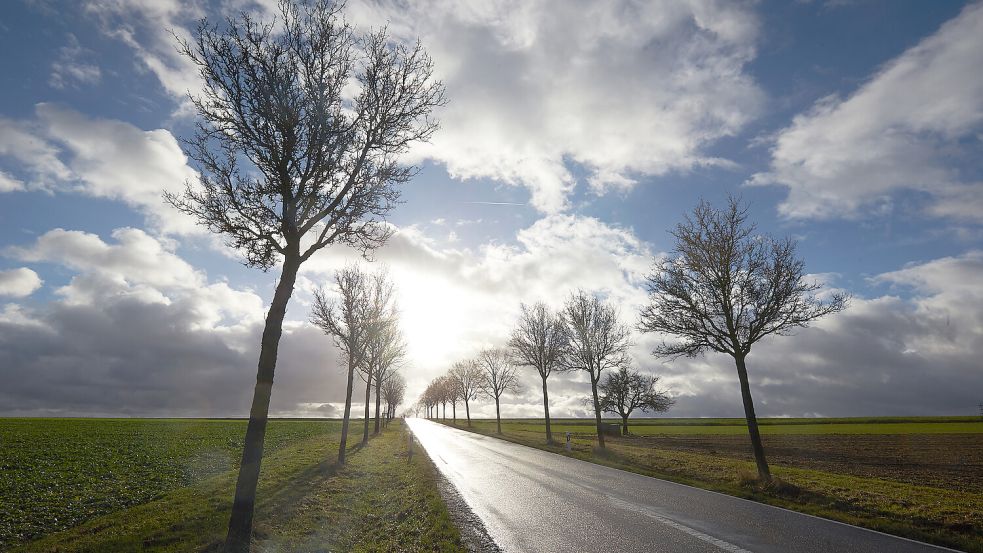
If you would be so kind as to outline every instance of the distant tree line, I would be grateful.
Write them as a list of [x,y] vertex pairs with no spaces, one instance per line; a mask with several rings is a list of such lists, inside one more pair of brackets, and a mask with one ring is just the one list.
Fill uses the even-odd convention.
[[518,368],[534,369],[541,380],[547,443],[554,443],[549,412],[548,378],[554,373],[579,370],[588,373],[591,389],[590,403],[594,412],[600,447],[604,447],[604,436],[601,430],[602,414],[608,412],[622,416],[623,434],[628,435],[628,417],[634,412],[659,412],[668,410],[673,403],[667,392],[656,388],[659,377],[644,375],[631,367],[630,346],[630,328],[620,323],[617,309],[585,291],[579,290],[569,297],[562,310],[553,312],[544,303],[520,304],[520,315],[506,347],[481,350],[474,358],[458,362],[445,374],[431,381],[418,401],[429,418],[447,418],[446,407],[451,406],[451,420],[456,423],[456,404],[464,403],[468,426],[471,426],[470,405],[475,399],[484,398],[495,403],[497,433],[501,433],[501,400],[504,395],[520,392]]

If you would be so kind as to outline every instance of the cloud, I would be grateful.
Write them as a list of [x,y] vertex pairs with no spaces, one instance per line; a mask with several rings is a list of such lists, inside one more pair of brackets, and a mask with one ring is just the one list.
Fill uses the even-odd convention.
[[0,193],[19,191],[25,190],[22,182],[6,173],[0,170]]
[[0,271],[0,296],[23,297],[28,296],[41,287],[43,282],[36,272],[28,268],[18,268],[15,269]]
[[[771,338],[755,346],[748,361],[758,413],[763,416],[942,414],[972,413],[978,400],[974,395],[983,383],[976,361],[983,352],[983,317],[974,306],[983,302],[983,286],[975,276],[983,269],[983,253],[972,252],[913,265],[872,278],[872,284],[892,286],[904,294],[855,299],[850,308],[792,336]],[[518,233],[515,244],[489,244],[474,251],[437,247],[416,229],[402,229],[379,253],[379,260],[388,264],[399,286],[403,307],[403,321],[412,351],[413,366],[408,372],[410,397],[417,397],[429,380],[445,371],[451,362],[474,354],[479,348],[504,344],[514,321],[519,301],[543,300],[557,308],[575,287],[597,290],[620,309],[623,322],[632,326],[646,297],[640,285],[656,254],[629,230],[584,217],[557,215],[546,217]],[[663,382],[679,399],[670,416],[743,416],[734,360],[714,353],[694,359],[662,360],[649,355],[657,337],[636,334],[632,353],[638,369],[663,376]],[[551,411],[557,416],[587,416],[583,400],[590,390],[583,374],[558,374],[550,380]],[[505,400],[505,416],[537,416],[541,411],[541,390],[533,371],[523,371],[524,391]],[[307,269],[306,278],[321,282],[340,261],[328,255]],[[481,400],[472,407],[476,416],[493,416],[492,404]],[[829,286],[835,286],[836,274],[818,275]]]
[[[872,283],[892,286],[898,295],[889,294],[872,298],[854,298],[848,310],[829,317],[791,337],[772,337],[755,346],[747,360],[758,415],[783,416],[819,415],[835,416],[975,414],[983,379],[978,360],[983,351],[983,316],[976,307],[983,301],[983,285],[976,276],[983,267],[983,252],[973,251],[960,256],[936,259],[872,277]],[[694,360],[682,359],[659,367],[680,396],[674,411],[677,416],[733,416],[742,414],[734,361],[724,355],[710,355]]]
[[[248,412],[265,309],[262,299],[253,290],[232,288],[226,282],[212,281],[175,254],[171,245],[136,229],[117,229],[110,243],[93,234],[55,229],[38,238],[33,244],[6,251],[9,256],[59,265],[75,273],[70,282],[58,290],[54,300],[36,308],[9,303],[0,313],[0,376],[6,383],[0,393],[3,414],[242,416]],[[287,325],[281,342],[276,395],[271,408],[274,414],[325,413],[300,405],[344,400],[344,379],[337,362],[340,355],[323,334],[308,326]]]
[[70,178],[71,172],[59,158],[59,149],[41,137],[31,121],[16,121],[0,116],[0,159],[16,162],[20,165],[25,178],[17,178],[5,172],[0,172],[0,191],[26,190],[24,180],[29,180],[33,189],[49,190],[55,182]]
[[[240,416],[248,411],[263,320],[272,282],[259,292],[235,288],[196,269],[175,253],[174,244],[134,229],[117,229],[108,240],[90,233],[55,229],[5,254],[25,261],[58,264],[74,274],[47,304],[34,307],[10,303],[0,310],[0,378],[11,385],[0,391],[4,414],[93,414]],[[888,295],[855,299],[850,308],[790,337],[771,338],[755,346],[748,360],[754,396],[761,416],[811,415],[955,414],[973,412],[983,380],[977,361],[983,352],[983,316],[974,308],[983,302],[983,286],[975,276],[983,269],[983,253],[976,251],[904,267],[872,278],[872,285],[889,287]],[[428,381],[483,347],[503,345],[522,301],[544,301],[557,308],[577,286],[597,291],[619,308],[625,324],[633,324],[646,295],[639,285],[655,253],[630,230],[585,217],[553,214],[520,231],[511,243],[490,243],[474,250],[440,247],[416,227],[401,228],[377,254],[397,282],[402,325],[410,350],[404,373],[408,380],[407,403],[414,401]],[[303,269],[284,326],[272,406],[273,414],[311,416],[336,413],[344,399],[344,364],[329,338],[306,322],[313,285],[329,283],[331,273],[355,255],[336,247],[314,257]],[[649,356],[654,337],[636,335],[633,353],[638,368],[661,376],[678,399],[671,416],[741,416],[742,409],[733,361],[722,354],[668,361]],[[557,416],[587,415],[582,399],[590,392],[583,373],[560,374],[550,380],[551,410]],[[541,410],[540,387],[533,370],[522,370],[524,390],[503,403],[504,416],[537,416]],[[473,407],[474,416],[492,416],[494,404],[480,399]]]
[[36,106],[36,118],[19,121],[0,119],[0,155],[14,162],[24,177],[18,181],[0,176],[0,191],[4,180],[13,183],[8,189],[41,190],[51,192],[77,192],[94,197],[121,201],[141,211],[147,218],[150,226],[165,233],[189,234],[202,232],[192,219],[182,214],[165,203],[162,196],[165,191],[181,192],[187,181],[196,179],[196,172],[190,167],[175,137],[165,129],[143,130],[122,121],[92,118],[65,107],[43,103]]
[[[453,362],[470,357],[482,348],[505,345],[522,302],[543,301],[557,309],[578,286],[599,293],[618,306],[625,323],[634,325],[636,314],[646,296],[639,286],[652,261],[652,251],[630,229],[609,225],[590,217],[561,214],[548,216],[519,231],[511,243],[488,243],[474,250],[439,246],[416,227],[401,228],[376,254],[377,263],[365,267],[372,270],[385,264],[397,286],[402,328],[409,346],[408,397],[414,399],[431,379],[447,371]],[[324,251],[302,267],[298,287],[300,301],[305,301],[314,285],[330,286],[332,273],[354,257],[354,253],[340,248]],[[537,409],[536,386],[532,381],[527,409]],[[475,405],[475,414],[491,414],[486,403]]]
[[[409,158],[415,161],[431,158],[444,164],[451,176],[463,179],[486,177],[530,189],[533,205],[549,214],[565,209],[581,168],[593,193],[630,190],[641,176],[688,170],[707,165],[734,165],[705,153],[706,147],[721,137],[734,135],[761,111],[764,95],[744,69],[754,56],[759,24],[748,3],[729,3],[712,0],[637,3],[626,1],[598,3],[553,1],[402,2],[366,0],[346,5],[347,16],[362,30],[387,25],[396,38],[411,42],[419,36],[435,60],[437,76],[446,84],[450,104],[438,114],[442,128],[429,144],[420,145]],[[268,19],[275,10],[272,1],[223,3],[220,13],[208,13],[200,6],[169,0],[112,1],[87,3],[87,11],[98,19],[105,33],[131,46],[140,65],[153,73],[171,96],[180,102],[179,114],[191,114],[186,93],[201,90],[202,83],[192,63],[176,52],[172,34],[189,39],[195,20],[205,15],[216,20],[246,7]]]
[[979,151],[983,134],[983,57],[983,4],[977,3],[966,7],[959,16],[943,25],[940,30],[890,62],[845,100],[833,95],[818,101],[809,112],[799,115],[775,137],[769,171],[755,174],[748,182],[754,185],[779,185],[789,188],[788,198],[778,206],[781,213],[789,218],[815,218],[858,217],[867,213],[890,209],[900,191],[913,191],[925,198],[929,215],[979,221],[983,208],[983,183],[980,179]]
[[722,162],[704,153],[705,147],[720,137],[733,135],[761,109],[762,93],[743,68],[753,58],[758,22],[746,5],[711,1],[673,2],[447,2],[437,0],[425,2],[364,2],[348,4],[348,13],[362,27],[387,23],[395,35],[409,41],[419,36],[435,60],[438,77],[445,82],[450,103],[440,114],[441,130],[415,154],[442,161],[452,176],[465,179],[486,177],[529,188],[534,206],[547,213],[563,210],[576,181],[574,166],[585,168],[589,186],[595,193],[632,188],[640,175],[658,175]]
[[[200,3],[175,0],[100,0],[87,2],[84,6],[85,11],[97,20],[104,34],[121,41],[132,51],[141,69],[151,72],[166,90],[178,103],[177,114],[187,115],[193,112],[187,97],[188,93],[200,90],[202,85],[194,64],[187,58],[178,53],[175,35],[183,39],[192,38],[189,30],[195,22],[206,15]],[[240,7],[238,2],[225,3],[233,11]]]
[[74,34],[69,32],[67,40],[68,44],[59,49],[57,60],[52,63],[52,71],[48,81],[53,88],[62,89],[72,86],[95,84],[100,80],[102,75],[99,66],[83,61],[83,57],[91,57],[93,52],[82,47]]

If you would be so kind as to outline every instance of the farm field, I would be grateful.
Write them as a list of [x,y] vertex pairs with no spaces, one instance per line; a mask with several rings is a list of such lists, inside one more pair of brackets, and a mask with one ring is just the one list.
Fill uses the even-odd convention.
[[[778,484],[765,489],[754,483],[754,465],[743,419],[706,419],[707,425],[698,424],[705,419],[642,419],[630,421],[630,437],[607,437],[608,451],[597,451],[593,421],[561,419],[552,424],[555,440],[562,443],[565,432],[572,432],[573,451],[567,454],[561,446],[546,446],[543,420],[502,420],[504,439],[615,467],[756,500],[886,532],[974,552],[983,552],[983,421],[969,417],[931,419],[762,419],[764,446]],[[495,420],[473,420],[472,430],[495,436]],[[466,429],[460,418],[455,426]]]
[[[983,421],[978,417],[915,417],[911,418],[891,417],[880,419],[864,418],[810,419],[790,418],[760,419],[759,426],[762,434],[950,434],[983,433]],[[662,418],[658,419],[631,419],[630,428],[632,435],[671,435],[678,434],[719,435],[748,435],[744,419],[729,418],[725,419],[679,419]],[[594,421],[583,419],[556,419],[551,425],[555,432],[593,432]],[[531,431],[545,426],[542,420],[516,419],[510,421],[511,427],[517,430],[528,424]],[[620,420],[604,419],[608,422],[620,424]]]
[[[245,420],[55,419],[0,419],[0,551],[181,551],[214,550],[225,535]],[[399,420],[364,448],[351,447],[347,466],[335,466],[340,422],[275,420],[269,423],[258,499],[255,532],[258,540],[273,547],[350,549],[356,545],[384,549],[401,541],[452,550],[460,547],[459,537],[438,494],[432,466],[425,456],[406,457],[406,432]]]

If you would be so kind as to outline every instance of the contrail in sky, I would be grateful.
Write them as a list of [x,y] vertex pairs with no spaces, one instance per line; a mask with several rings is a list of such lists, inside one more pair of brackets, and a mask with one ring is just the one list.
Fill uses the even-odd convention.
[[466,201],[461,203],[470,204],[492,205],[496,205],[522,206],[528,205],[524,203],[504,202],[499,202],[477,201]]

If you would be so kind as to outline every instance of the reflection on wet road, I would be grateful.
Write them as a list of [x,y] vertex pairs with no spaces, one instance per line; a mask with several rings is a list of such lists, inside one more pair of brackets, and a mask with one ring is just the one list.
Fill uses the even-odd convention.
[[589,463],[449,427],[421,419],[408,419],[408,424],[437,467],[457,489],[503,551],[518,552],[616,551],[620,552],[692,552],[773,553],[879,552],[906,553],[939,551],[943,549],[736,498]]

